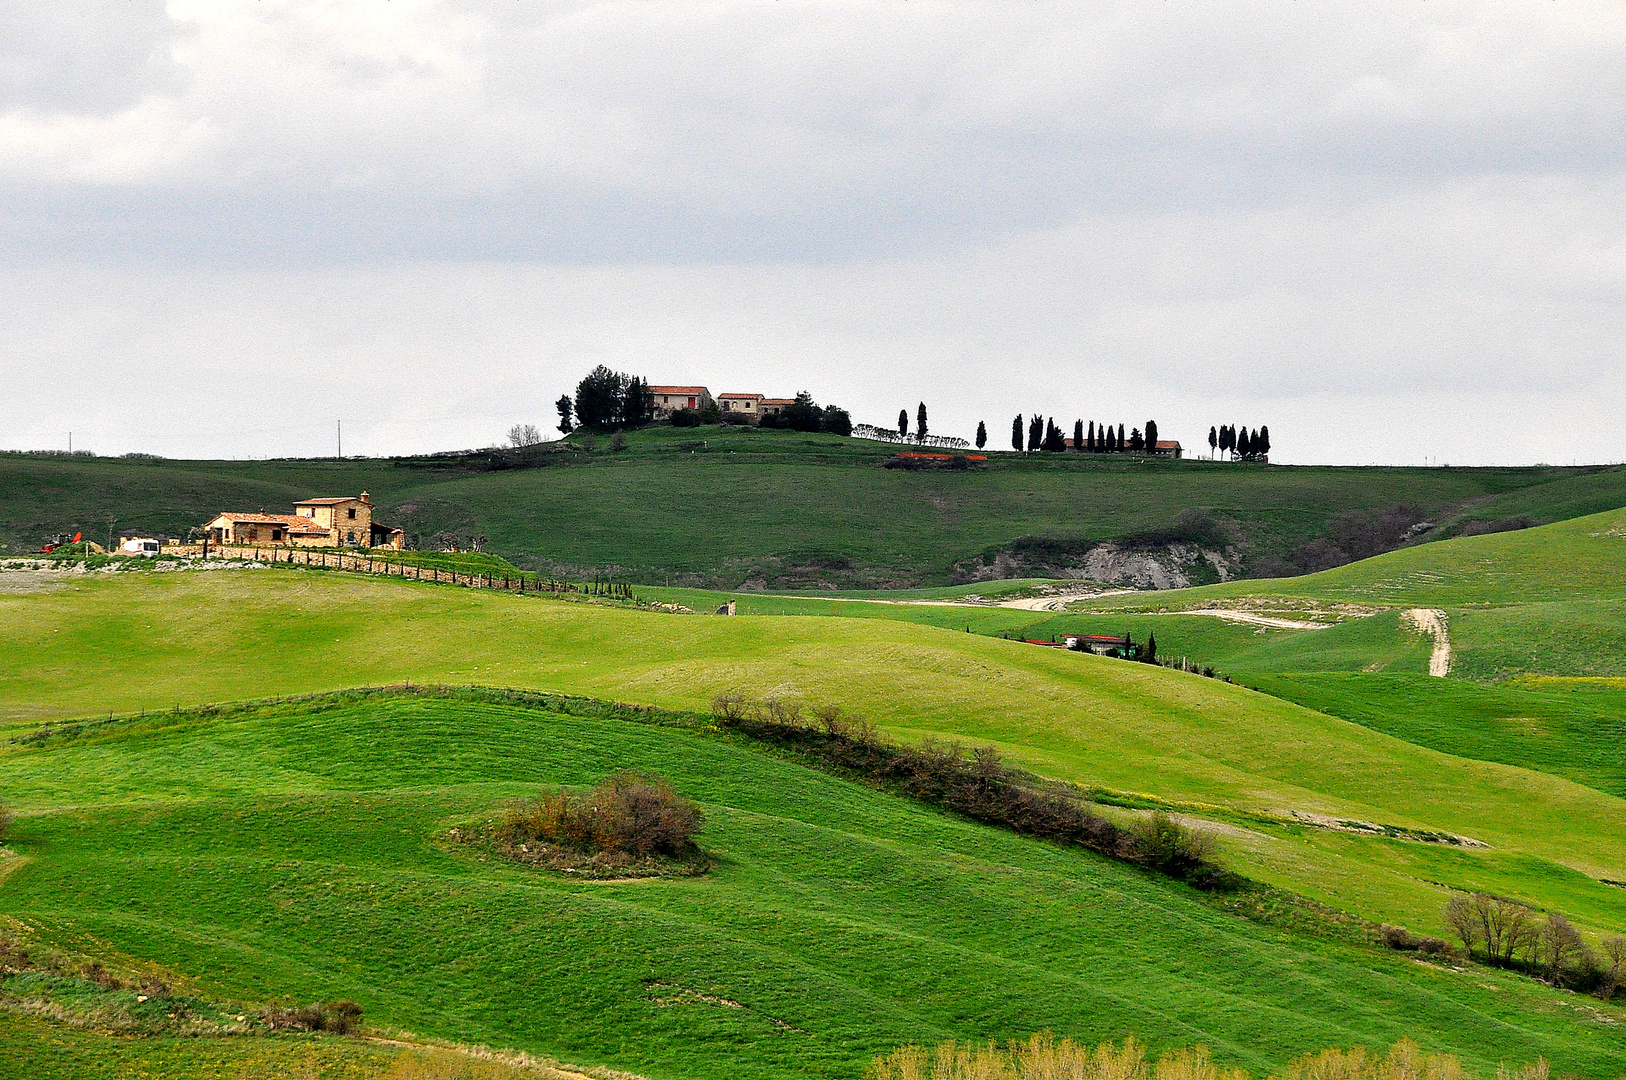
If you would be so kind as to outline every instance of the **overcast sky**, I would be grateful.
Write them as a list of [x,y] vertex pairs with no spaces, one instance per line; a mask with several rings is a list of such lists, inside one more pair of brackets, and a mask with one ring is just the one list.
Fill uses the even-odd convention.
[[969,436],[981,418],[1002,446],[1015,412],[1138,424],[1149,418],[1191,448],[1217,423],[1270,426],[1277,461],[1505,463],[1626,460],[1626,4],[1600,3],[1036,2],[429,2],[425,0],[110,0],[62,5],[0,0],[0,449],[84,448],[188,457],[330,454],[342,418],[346,452],[375,455],[492,444],[516,421],[553,428],[552,402],[598,362],[648,379],[786,396],[803,388],[876,424],[925,399],[936,432]]

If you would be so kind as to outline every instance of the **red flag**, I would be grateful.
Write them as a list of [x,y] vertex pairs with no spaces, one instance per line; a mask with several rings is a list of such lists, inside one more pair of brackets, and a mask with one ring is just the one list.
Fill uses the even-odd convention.
[[82,532],[76,532],[72,542],[77,543],[81,542]]

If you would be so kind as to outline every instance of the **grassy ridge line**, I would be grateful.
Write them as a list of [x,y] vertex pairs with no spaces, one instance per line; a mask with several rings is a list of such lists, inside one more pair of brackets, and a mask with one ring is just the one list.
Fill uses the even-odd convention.
[[[0,541],[23,551],[49,533],[105,524],[181,533],[224,509],[280,506],[317,493],[372,491],[381,519],[428,538],[440,531],[487,534],[494,551],[575,578],[594,568],[620,567],[643,583],[736,585],[753,578],[799,587],[945,584],[951,564],[1030,534],[1103,539],[1166,526],[1182,510],[1200,505],[1235,523],[1253,558],[1281,554],[1313,537],[1339,512],[1408,503],[1443,512],[1483,498],[1587,474],[1601,487],[1618,487],[1626,504],[1626,473],[1563,469],[1373,469],[1242,467],[1198,461],[1151,461],[1092,455],[996,455],[986,471],[971,473],[902,473],[875,468],[892,448],[823,436],[738,429],[699,433],[655,429],[633,434],[627,452],[562,455],[571,461],[546,468],[487,473],[390,467],[383,461],[178,462],[0,457]],[[703,451],[681,448],[704,439]]]
[[269,570],[201,574],[114,575],[54,592],[0,596],[0,711],[15,722],[224,699],[406,681],[497,684],[637,702],[680,710],[704,710],[717,691],[738,688],[842,705],[905,740],[940,737],[997,745],[1008,758],[1043,775],[1175,803],[1208,803],[1272,815],[1292,810],[1473,837],[1494,847],[1467,852],[1309,830],[1245,829],[1231,846],[1245,874],[1370,918],[1434,930],[1446,885],[1491,891],[1558,908],[1598,933],[1626,926],[1626,894],[1595,879],[1626,880],[1622,801],[1555,777],[1441,754],[1250,691],[1160,669],[882,620],[690,617],[518,598],[357,576]]
[[[1210,908],[1190,891],[1120,865],[955,819],[700,732],[442,698],[373,696],[310,712],[288,707],[226,713],[183,729],[128,729],[0,751],[0,781],[29,805],[17,842],[35,855],[0,891],[0,910],[166,964],[223,999],[356,997],[371,1017],[440,1038],[473,1039],[672,1078],[856,1077],[871,1056],[902,1043],[1015,1036],[1039,1026],[1093,1040],[1138,1034],[1157,1047],[1203,1041],[1224,1061],[1262,1071],[1322,1045],[1386,1044],[1407,1033],[1480,1067],[1544,1052],[1556,1067],[1606,1077],[1626,1065],[1626,1050],[1612,1026],[1579,1018],[1533,981],[1491,971],[1461,975],[1390,954],[1259,926]],[[637,883],[584,883],[479,859],[434,837],[542,785],[584,785],[621,766],[657,770],[707,809],[702,845],[719,859],[709,876]],[[130,804],[84,802],[100,790]]]

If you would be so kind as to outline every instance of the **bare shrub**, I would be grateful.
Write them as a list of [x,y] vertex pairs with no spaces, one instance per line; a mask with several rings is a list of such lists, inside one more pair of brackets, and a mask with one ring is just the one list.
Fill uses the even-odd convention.
[[9,839],[12,821],[12,816],[10,811],[4,801],[0,801],[0,844]]
[[1539,946],[1541,927],[1533,910],[1523,904],[1482,893],[1454,894],[1446,904],[1445,919],[1471,955],[1476,946],[1482,948],[1489,963],[1500,966],[1511,966],[1518,958],[1531,956]]
[[1379,1057],[1360,1047],[1349,1049],[1330,1049],[1296,1058],[1275,1076],[1280,1080],[1415,1080],[1421,1076],[1432,1080],[1467,1080],[1468,1076],[1455,1056],[1425,1053],[1414,1041],[1403,1039],[1391,1047],[1385,1056]]
[[262,1018],[269,1028],[284,1030],[299,1030],[346,1035],[353,1034],[360,1030],[363,1011],[360,1005],[350,1000],[340,1000],[321,1004],[313,1004],[301,1007],[288,1007],[274,1006],[262,1012]]
[[511,808],[502,828],[509,841],[544,841],[587,850],[620,852],[639,857],[686,854],[694,849],[694,836],[703,822],[703,814],[698,805],[678,794],[663,778],[626,769],[607,777],[586,794],[577,797],[566,787]]
[[[1108,1042],[1093,1048],[1043,1033],[1023,1041],[1000,1045],[947,1042],[932,1049],[909,1045],[873,1060],[866,1074],[869,1080],[1119,1080],[1248,1080],[1246,1071],[1217,1065],[1206,1047],[1198,1046],[1165,1052],[1153,1065],[1141,1044],[1131,1039],[1119,1044]],[[1279,1080],[1469,1080],[1458,1059],[1449,1055],[1425,1053],[1414,1041],[1403,1039],[1381,1057],[1363,1048],[1332,1049],[1299,1057],[1274,1075]],[[1544,1061],[1514,1072],[1499,1072],[1499,1080],[1547,1080]]]
[[1419,946],[1418,940],[1406,928],[1382,923],[1378,932],[1379,939],[1384,946],[1397,951],[1416,951]]
[[124,985],[122,981],[106,969],[101,962],[93,960],[84,965],[80,973],[81,977],[91,982],[109,989],[122,989]]
[[1535,932],[1534,950],[1536,962],[1547,980],[1555,985],[1561,983],[1568,968],[1585,966],[1590,954],[1579,932],[1562,914],[1550,913],[1546,921]]
[[745,717],[749,707],[748,700],[743,692],[736,690],[717,694],[712,701],[712,711],[717,718],[726,721],[736,721]]
[[1455,947],[1449,942],[1437,937],[1425,936],[1416,939],[1416,949],[1425,955],[1441,959],[1455,959],[1457,954]]
[[1601,968],[1600,984],[1594,993],[1605,999],[1612,997],[1626,979],[1626,937],[1615,935],[1605,939],[1602,943],[1603,962]]

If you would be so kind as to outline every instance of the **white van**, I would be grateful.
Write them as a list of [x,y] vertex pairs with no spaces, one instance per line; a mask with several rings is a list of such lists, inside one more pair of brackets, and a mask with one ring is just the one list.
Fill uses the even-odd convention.
[[160,542],[155,539],[135,537],[131,537],[124,540],[119,549],[119,553],[127,556],[156,557],[160,552]]

